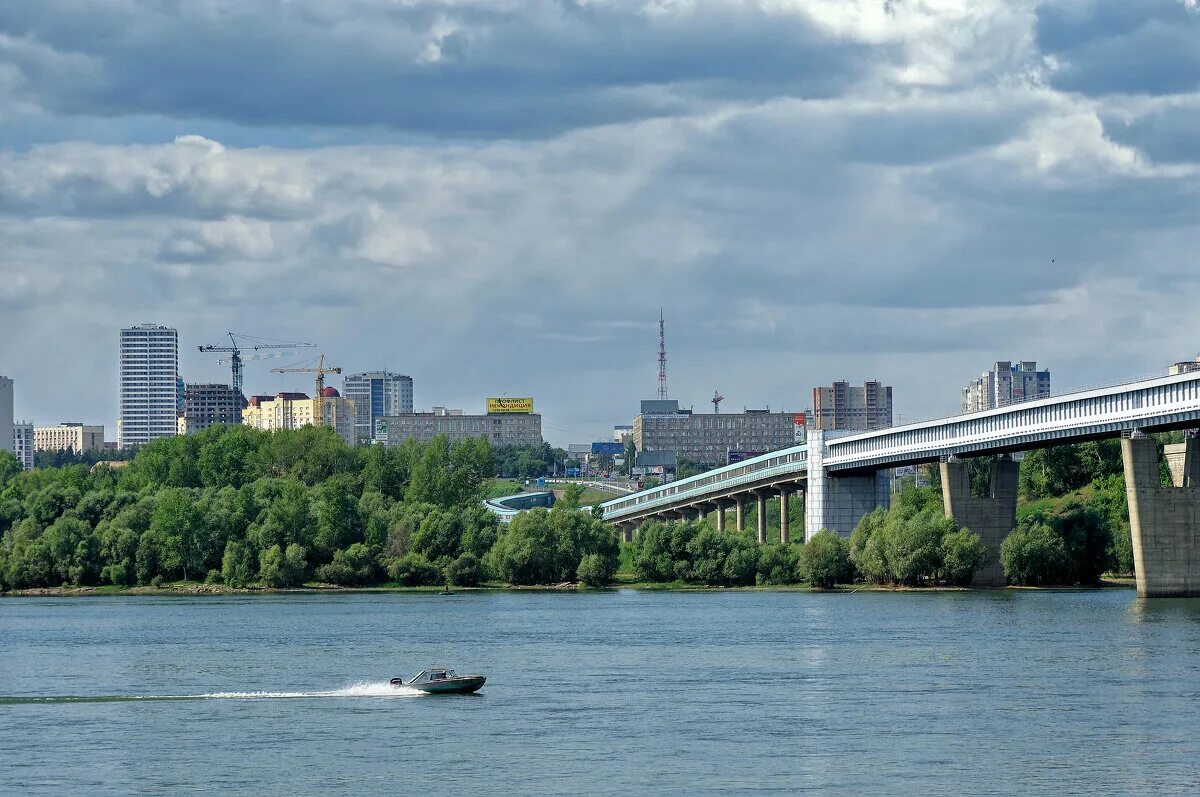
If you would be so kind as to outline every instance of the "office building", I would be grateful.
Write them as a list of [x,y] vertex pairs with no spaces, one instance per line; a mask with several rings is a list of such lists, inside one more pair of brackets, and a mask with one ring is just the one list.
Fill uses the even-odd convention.
[[[242,413],[243,423],[253,428],[269,431],[298,428],[313,425],[314,419],[318,417],[318,401],[303,393],[280,392],[274,396],[252,396]],[[355,408],[354,403],[342,397],[335,388],[326,387],[321,401],[323,420],[322,425],[331,427],[350,445],[355,445]]]
[[1198,356],[1195,361],[1183,361],[1172,364],[1168,369],[1168,375],[1175,375],[1200,371],[1200,356]]
[[13,451],[14,392],[12,379],[5,376],[0,376],[0,451]]
[[613,442],[625,443],[633,437],[634,429],[633,425],[614,425],[613,430]]
[[206,383],[204,384],[187,384],[184,393],[184,411],[180,417],[178,430],[180,434],[192,434],[216,425],[236,425],[242,423],[242,412],[246,405],[246,400],[239,391],[227,385],[218,383]]
[[772,412],[768,410],[747,410],[742,413],[698,414],[680,408],[677,400],[642,400],[640,414],[634,418],[633,437],[638,452],[674,451],[679,459],[688,459],[706,466],[725,465],[731,456],[746,452],[763,453],[796,445],[796,424],[800,416],[789,412]]
[[13,446],[13,452],[17,458],[23,470],[33,470],[35,462],[34,427],[32,423],[24,421],[12,424],[13,433],[10,438]]
[[1015,403],[1049,397],[1051,393],[1051,375],[1049,370],[1038,370],[1035,361],[1023,361],[1015,364],[1010,361],[997,361],[990,371],[984,373],[962,389],[961,409],[965,413],[982,411],[1006,406]]
[[[446,435],[452,443],[458,440],[483,436],[494,446],[542,445],[541,416],[533,412],[501,410],[482,415],[469,415],[459,411],[436,406],[433,412],[417,412],[386,416],[377,423],[376,439],[389,445],[397,445],[410,438],[426,444],[436,435]],[[527,406],[531,409],[531,401]]]
[[120,331],[120,357],[118,443],[120,448],[147,443],[159,438],[176,435],[179,399],[178,382],[178,335],[175,329],[153,324],[143,324]]
[[384,371],[375,371],[344,376],[342,394],[348,399],[354,402],[356,410],[356,432],[360,441],[374,440],[376,422],[385,416],[407,414],[414,412],[413,395],[413,380],[410,376]]
[[862,387],[852,386],[845,381],[837,381],[828,387],[817,387],[813,389],[813,413],[810,423],[814,428],[822,430],[839,430],[868,431],[890,427],[893,422],[893,388],[876,381],[866,381]]
[[65,451],[78,455],[88,451],[99,451],[104,449],[104,427],[77,423],[62,423],[56,426],[35,426],[33,432],[35,450],[52,452]]

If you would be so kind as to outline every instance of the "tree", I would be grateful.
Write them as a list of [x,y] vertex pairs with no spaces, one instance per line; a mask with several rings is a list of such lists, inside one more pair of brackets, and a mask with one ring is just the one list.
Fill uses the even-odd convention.
[[438,584],[440,575],[437,567],[429,562],[423,555],[414,552],[397,559],[392,559],[388,567],[388,574],[390,579],[405,586],[424,586]]
[[[244,587],[250,582],[254,571],[251,552],[245,543],[239,540],[230,540],[226,545],[222,560],[221,574],[225,584],[234,587]],[[139,580],[141,580],[141,561],[139,557]]]
[[764,586],[790,584],[803,580],[799,567],[799,559],[801,546],[792,544],[767,544],[759,547],[757,567],[757,583]]
[[259,577],[262,582],[271,587],[279,588],[295,586],[303,583],[307,565],[305,558],[306,552],[304,548],[293,543],[284,551],[276,544],[261,554]]
[[830,589],[838,583],[843,583],[850,580],[853,574],[853,565],[850,558],[850,544],[834,532],[822,529],[801,547],[799,555],[799,569],[803,579],[812,585],[821,589]]
[[379,581],[380,571],[379,565],[363,543],[354,543],[344,550],[339,550],[335,552],[331,563],[318,567],[315,576],[318,581],[346,586],[365,586]]
[[583,556],[577,569],[577,578],[584,585],[594,588],[602,588],[611,583],[614,575],[614,563],[605,557],[594,553]]
[[1022,522],[1001,544],[1001,562],[1006,578],[1010,584],[1033,586],[1054,583],[1062,583],[1069,568],[1068,554],[1061,537],[1045,522]]
[[480,561],[474,554],[468,551],[461,555],[446,567],[446,578],[448,583],[459,586],[468,587],[478,586],[482,578],[482,570]]
[[943,535],[941,544],[942,552],[942,574],[947,582],[960,586],[969,586],[974,575],[986,563],[987,557],[986,548],[980,536],[966,529],[960,529]]

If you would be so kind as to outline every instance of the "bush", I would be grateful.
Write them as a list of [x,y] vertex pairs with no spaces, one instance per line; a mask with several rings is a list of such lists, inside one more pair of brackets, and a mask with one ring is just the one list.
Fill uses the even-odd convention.
[[441,575],[437,567],[428,561],[424,555],[414,552],[408,554],[401,558],[392,560],[388,567],[388,575],[391,580],[405,586],[427,586],[440,584]]
[[1062,583],[1068,570],[1068,554],[1061,537],[1047,524],[1038,522],[1026,522],[1017,527],[1001,544],[1001,563],[1008,583],[1031,586],[1056,583]]
[[853,576],[853,567],[850,557],[851,544],[832,531],[821,530],[802,546],[799,555],[799,570],[804,580],[816,587],[823,589],[832,588],[835,584],[848,582]]
[[942,575],[947,582],[960,586],[969,586],[975,574],[988,561],[986,548],[980,536],[964,528],[946,534],[942,539]]
[[461,555],[445,567],[446,580],[451,584],[466,587],[478,586],[481,581],[481,564],[479,560],[473,553],[468,552]]
[[270,587],[279,588],[295,586],[303,583],[307,567],[306,558],[306,549],[294,543],[287,546],[287,550],[281,550],[279,545],[274,545],[262,554],[259,576],[261,581]]
[[[252,554],[245,543],[237,540],[230,540],[226,544],[222,562],[221,574],[225,584],[234,587],[244,587],[250,582],[253,572]],[[139,548],[138,568],[140,573],[142,566],[142,560]]]
[[217,584],[222,583],[223,578],[220,570],[214,569],[210,569],[206,575],[204,582],[206,584]]
[[379,577],[379,567],[366,545],[356,542],[344,550],[336,551],[332,562],[317,568],[315,575],[318,581],[345,586],[361,586],[375,583]]
[[799,557],[802,546],[793,544],[771,544],[759,546],[756,583],[763,586],[791,584],[804,580],[799,572]]
[[589,587],[597,588],[604,587],[611,583],[614,573],[611,561],[601,555],[592,553],[585,555],[582,559],[577,570],[577,576],[580,582]]

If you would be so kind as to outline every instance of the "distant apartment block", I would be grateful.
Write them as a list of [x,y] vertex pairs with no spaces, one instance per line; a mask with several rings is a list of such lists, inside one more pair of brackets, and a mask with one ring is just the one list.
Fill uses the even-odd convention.
[[[318,415],[318,402],[304,393],[282,392],[273,396],[252,395],[242,415],[244,424],[253,428],[269,431],[298,428],[313,425]],[[326,387],[321,404],[322,425],[331,427],[350,445],[355,445],[355,407],[353,402],[341,397],[337,389]]]
[[813,389],[813,411],[810,424],[813,428],[823,430],[839,430],[868,431],[890,427],[893,423],[893,388],[876,381],[866,381],[862,387],[848,385],[847,381],[837,381],[828,387],[818,387]]
[[14,446],[14,392],[12,379],[5,376],[0,376],[0,451],[14,451]]
[[236,425],[242,423],[242,412],[246,405],[245,399],[239,391],[227,385],[218,383],[205,383],[201,384],[187,384],[184,391],[184,412],[179,418],[178,433],[183,434],[192,434],[217,425]]
[[1200,371],[1200,356],[1198,356],[1195,361],[1183,361],[1172,364],[1168,369],[1168,375],[1175,375]]
[[414,409],[413,398],[413,380],[410,376],[384,371],[374,371],[344,376],[342,393],[348,399],[354,402],[356,410],[356,432],[360,441],[374,440],[377,421],[386,416],[412,413]]
[[436,435],[446,435],[451,443],[468,438],[486,437],[493,446],[542,445],[541,416],[535,413],[499,413],[480,415],[468,415],[461,412],[436,407],[434,412],[421,412],[386,416],[377,423],[377,439],[389,445],[398,445],[411,438],[426,444]]
[[99,451],[104,449],[104,427],[100,425],[85,425],[81,423],[62,423],[55,426],[34,426],[34,450],[51,452],[68,451],[76,455],[91,451]]
[[1038,370],[1035,361],[1022,361],[1015,364],[1010,361],[997,361],[990,371],[984,373],[962,389],[961,409],[965,413],[982,411],[1051,396],[1051,375],[1049,370]]
[[144,324],[121,330],[120,341],[118,446],[122,448],[150,442],[158,438],[176,435],[180,398],[178,376],[178,334],[175,329],[154,324]]
[[763,453],[796,445],[796,414],[787,412],[772,412],[768,410],[747,410],[743,413],[697,414],[680,408],[678,401],[657,399],[641,401],[641,412],[634,418],[633,439],[638,451],[644,453],[672,451],[680,458],[686,458],[703,465],[724,465],[732,452],[748,452]]
[[12,424],[13,433],[10,437],[13,447],[13,451],[23,470],[33,470],[35,462],[34,427],[32,423],[24,421]]

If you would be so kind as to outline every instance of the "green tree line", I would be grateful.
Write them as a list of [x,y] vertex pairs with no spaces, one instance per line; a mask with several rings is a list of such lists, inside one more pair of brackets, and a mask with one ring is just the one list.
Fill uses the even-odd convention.
[[195,435],[162,439],[142,448],[125,467],[72,465],[21,472],[13,456],[0,452],[0,589],[86,585],[152,585],[181,580],[287,587],[312,581],[356,587],[391,582],[409,585],[452,583],[469,586],[490,578],[518,584],[565,582],[586,575],[589,583],[607,583],[617,564],[617,542],[612,531],[567,500],[553,511],[530,512],[504,527],[479,504],[485,480],[497,475],[496,455],[484,437],[450,444],[443,435],[424,445],[411,440],[399,446],[348,447],[330,428],[311,427],[268,433],[241,426],[215,427]]

